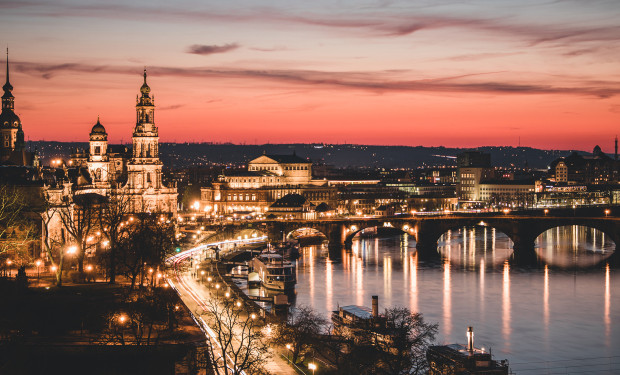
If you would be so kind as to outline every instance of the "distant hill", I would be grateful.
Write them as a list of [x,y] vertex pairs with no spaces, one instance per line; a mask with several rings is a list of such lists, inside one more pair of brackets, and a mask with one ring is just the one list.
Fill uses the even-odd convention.
[[[241,165],[263,153],[272,154],[291,154],[295,152],[298,156],[311,159],[315,163],[329,164],[338,167],[401,168],[413,168],[429,166],[456,165],[456,155],[463,151],[473,149],[436,147],[382,146],[342,144],[275,144],[251,145],[197,143],[160,143],[160,156],[166,167],[173,168],[218,164]],[[508,166],[523,167],[527,164],[530,168],[545,169],[555,158],[568,155],[572,150],[544,150],[527,147],[489,147],[475,148],[481,151],[491,153],[493,166],[510,167]],[[29,148],[38,150],[45,165],[51,158],[67,158],[75,147],[86,148],[88,143],[64,142],[30,141]]]

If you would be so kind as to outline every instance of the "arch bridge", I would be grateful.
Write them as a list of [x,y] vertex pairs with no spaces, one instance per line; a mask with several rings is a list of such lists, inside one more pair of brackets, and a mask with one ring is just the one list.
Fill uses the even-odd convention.
[[233,224],[238,228],[253,228],[266,233],[271,241],[280,241],[288,234],[296,230],[304,228],[312,228],[324,234],[328,238],[330,248],[335,249],[347,248],[351,245],[353,237],[365,229],[377,227],[390,227],[398,229],[409,234],[415,238],[417,251],[420,256],[430,258],[437,256],[438,241],[442,235],[448,231],[464,227],[483,226],[493,228],[507,235],[513,241],[513,253],[515,258],[531,259],[536,257],[534,248],[537,237],[547,230],[561,226],[577,225],[591,227],[600,231],[613,240],[615,244],[620,244],[620,218],[601,216],[596,217],[584,216],[561,216],[482,214],[473,215],[414,216],[400,217],[350,218],[317,220],[270,220],[258,221],[241,224]]

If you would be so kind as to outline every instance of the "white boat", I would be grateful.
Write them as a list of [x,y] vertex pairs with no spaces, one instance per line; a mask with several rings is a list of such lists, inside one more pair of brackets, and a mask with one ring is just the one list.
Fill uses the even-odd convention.
[[294,288],[296,283],[296,267],[294,263],[284,260],[281,254],[273,253],[262,253],[250,261],[249,265],[256,274],[261,283],[265,288],[282,291]]

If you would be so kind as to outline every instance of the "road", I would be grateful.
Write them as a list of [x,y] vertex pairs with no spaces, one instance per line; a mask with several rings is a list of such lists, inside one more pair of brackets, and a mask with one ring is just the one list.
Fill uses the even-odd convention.
[[[206,308],[205,302],[211,298],[211,292],[204,284],[197,281],[193,278],[189,267],[182,267],[183,263],[189,260],[191,256],[201,251],[206,247],[216,245],[215,243],[200,246],[180,253],[168,259],[168,263],[172,266],[172,274],[168,276],[167,281],[177,292],[191,312],[194,313],[196,321],[203,329],[207,338],[214,338],[215,336],[204,315],[202,313]],[[265,370],[270,374],[275,374],[292,375],[297,373],[280,354],[282,349],[270,346],[270,358],[264,366]],[[232,361],[227,357],[228,366],[232,367]],[[238,242],[248,241],[250,240],[241,240]]]

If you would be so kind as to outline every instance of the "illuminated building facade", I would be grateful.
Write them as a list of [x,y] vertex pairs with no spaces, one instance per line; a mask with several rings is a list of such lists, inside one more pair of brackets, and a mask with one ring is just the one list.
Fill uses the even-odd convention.
[[617,160],[610,157],[601,151],[601,147],[597,146],[593,150],[592,155],[582,155],[576,152],[571,153],[569,156],[557,159],[550,164],[549,171],[549,179],[557,183],[561,183],[570,185],[581,184],[594,184],[592,185],[617,183],[620,166]]
[[294,155],[262,155],[248,163],[248,171],[234,172],[228,172],[210,186],[201,188],[201,194],[200,209],[207,214],[264,213],[278,200],[290,194],[298,194],[304,197],[315,206],[324,203],[334,207],[337,197],[337,189],[328,185],[327,180],[312,180],[312,162]]
[[169,188],[162,183],[162,170],[163,164],[159,158],[159,142],[158,129],[154,120],[155,109],[154,100],[150,94],[151,90],[147,83],[147,74],[144,70],[144,82],[140,89],[140,94],[137,99],[136,110],[136,124],[133,131],[133,149],[131,150],[125,146],[109,146],[107,133],[104,126],[99,121],[91,128],[88,151],[79,150],[71,156],[70,165],[87,171],[85,178],[78,179],[75,193],[97,193],[103,195],[123,194],[129,197],[132,212],[159,212],[176,214],[177,208],[177,192],[176,187]]

